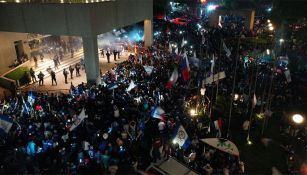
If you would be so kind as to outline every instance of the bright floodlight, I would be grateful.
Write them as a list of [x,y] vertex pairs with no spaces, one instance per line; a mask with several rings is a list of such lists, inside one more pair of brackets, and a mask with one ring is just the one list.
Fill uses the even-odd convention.
[[268,49],[266,49],[267,56],[268,55],[270,54],[270,50]]
[[190,111],[190,115],[193,116],[197,115],[196,114],[196,110],[195,109],[191,109]]
[[272,23],[269,23],[268,26],[271,27],[272,25]]
[[234,95],[234,99],[236,102],[239,98],[239,95],[237,94]]
[[292,119],[295,123],[300,124],[304,121],[304,119],[302,115],[300,114],[294,114],[292,117]]
[[269,30],[272,31],[274,30],[274,27],[273,26],[269,26]]
[[212,11],[216,9],[218,6],[216,5],[208,5],[207,8],[208,11]]
[[268,20],[266,21],[269,23],[272,21]]
[[177,143],[175,139],[171,142],[174,144],[176,144]]

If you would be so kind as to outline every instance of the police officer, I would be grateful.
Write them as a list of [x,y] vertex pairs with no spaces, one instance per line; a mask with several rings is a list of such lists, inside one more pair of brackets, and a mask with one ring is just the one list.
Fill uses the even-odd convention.
[[57,86],[56,76],[55,72],[52,70],[50,74],[51,76],[52,81],[52,85],[53,87],[53,83],[54,81]]
[[63,73],[65,80],[65,84],[69,83],[67,81],[67,77],[69,73],[68,74],[68,70],[67,72],[65,68],[63,69]]
[[44,77],[45,75],[40,71],[39,75],[38,73],[39,82],[39,86],[44,85]]

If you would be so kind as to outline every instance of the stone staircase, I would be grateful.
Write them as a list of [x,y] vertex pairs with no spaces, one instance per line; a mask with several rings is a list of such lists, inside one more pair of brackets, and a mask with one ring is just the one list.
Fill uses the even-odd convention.
[[36,68],[34,68],[35,63],[32,61],[31,65],[35,72],[37,79],[37,75],[41,72],[40,71],[46,76],[43,78],[46,78],[50,76],[51,75],[47,72],[47,68],[50,66],[53,71],[57,74],[58,72],[62,72],[65,67],[69,72],[68,68],[71,64],[73,67],[76,63],[80,62],[80,58],[84,57],[83,56],[83,49],[79,49],[78,51],[74,53],[74,57],[72,59],[70,53],[64,55],[63,59],[61,60],[60,61],[60,65],[58,65],[58,69],[56,69],[54,68],[53,55],[45,55],[43,62],[38,58],[38,67]]

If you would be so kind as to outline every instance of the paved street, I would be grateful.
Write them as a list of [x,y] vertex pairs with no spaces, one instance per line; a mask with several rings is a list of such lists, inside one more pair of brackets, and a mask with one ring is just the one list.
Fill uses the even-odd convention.
[[[73,79],[70,78],[70,75],[68,75],[68,84],[65,84],[65,80],[62,72],[64,68],[68,68],[71,62],[73,66],[79,59],[80,61],[80,57],[83,57],[82,49],[80,49],[80,51],[75,54],[73,59],[71,60],[73,61],[63,61],[64,64],[61,63],[58,70],[56,72],[57,84],[58,82],[57,86],[52,86],[51,78],[48,74],[47,72],[42,72],[45,74],[44,85],[39,87],[38,82],[25,87],[22,87],[21,91],[26,91],[30,90],[39,91],[46,92],[44,91],[55,92],[68,92],[68,91],[70,87],[72,81],[73,85],[77,85],[81,83],[86,81],[85,71],[84,70],[80,70],[81,77],[76,77],[76,71],[74,71],[73,75]],[[126,52],[121,55],[120,59],[115,62],[112,55],[111,54],[110,59],[111,63],[107,63],[106,55],[103,59],[99,54],[100,70],[101,68],[103,74],[112,68],[116,65],[116,64],[124,61],[128,59],[129,54],[130,53]],[[48,68],[48,66],[50,65],[52,69],[54,65],[52,59],[50,62],[49,60],[49,65],[48,64],[44,63],[44,68]],[[40,69],[40,62],[39,60],[38,66],[38,70],[46,70],[44,69]],[[64,58],[68,56],[69,55],[70,57],[70,54],[66,54]],[[40,73],[36,71],[36,74]],[[34,66],[34,61],[33,64]]]

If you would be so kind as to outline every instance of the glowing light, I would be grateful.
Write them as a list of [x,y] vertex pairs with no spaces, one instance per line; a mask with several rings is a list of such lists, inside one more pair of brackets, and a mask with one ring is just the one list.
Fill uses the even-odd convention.
[[248,140],[247,143],[248,145],[252,145],[253,144],[251,140]]
[[270,12],[272,11],[272,8],[268,8],[267,11]]
[[177,143],[175,139],[171,142],[174,144],[176,144]]
[[179,30],[179,34],[182,34],[184,32],[180,31]]
[[271,50],[267,49],[266,50],[267,55],[270,55],[270,51]]
[[272,25],[272,23],[269,23],[268,26],[271,27]]
[[284,42],[284,39],[280,39],[279,42],[282,43]]
[[270,31],[273,31],[274,29],[273,25],[272,27],[271,25],[269,28]]
[[201,0],[199,1],[203,4],[207,2],[207,0]]
[[190,111],[190,115],[193,116],[195,116],[197,114],[195,109],[191,109]]
[[239,98],[239,95],[237,94],[234,95],[234,99],[236,102]]
[[208,5],[207,8],[208,11],[212,11],[216,9],[218,6],[219,5]]
[[185,44],[189,43],[185,40],[184,43]]
[[20,0],[15,0],[16,3],[20,3]]
[[116,29],[113,29],[113,32],[116,32]]
[[193,47],[194,46],[190,46],[191,50]]
[[297,124],[299,124],[303,123],[304,119],[304,117],[300,114],[295,114],[292,116],[292,120]]
[[3,0],[1,1],[0,2],[1,3],[5,3],[7,2]]
[[271,22],[268,18],[267,22],[270,23]]
[[200,93],[201,91],[201,95],[203,95],[204,97],[206,89],[205,88],[201,88]]

